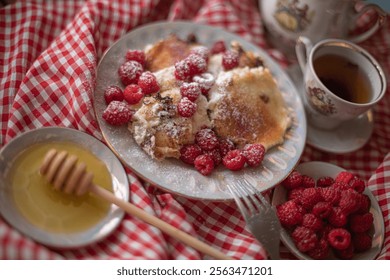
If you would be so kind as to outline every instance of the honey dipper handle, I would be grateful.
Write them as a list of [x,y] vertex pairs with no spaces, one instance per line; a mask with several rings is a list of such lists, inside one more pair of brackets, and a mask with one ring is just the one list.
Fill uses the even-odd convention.
[[207,244],[201,241],[173,226],[154,216],[150,214],[130,203],[118,198],[113,194],[107,190],[101,187],[93,184],[89,190],[104,199],[116,205],[125,211],[129,214],[134,216],[154,226],[167,234],[188,245],[199,251],[216,259],[227,260],[232,260],[234,259],[215,249]]

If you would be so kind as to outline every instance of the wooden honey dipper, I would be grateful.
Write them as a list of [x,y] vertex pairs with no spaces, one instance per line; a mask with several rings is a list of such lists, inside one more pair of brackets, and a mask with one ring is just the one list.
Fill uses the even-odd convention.
[[40,168],[40,172],[49,182],[53,184],[54,189],[70,194],[74,194],[80,196],[90,192],[116,205],[129,214],[134,216],[154,226],[169,235],[203,253],[217,259],[231,260],[234,259],[228,256],[181,230],[148,213],[132,204],[115,196],[113,193],[97,185],[92,182],[93,174],[86,171],[86,167],[85,163],[77,162],[78,158],[74,155],[70,155],[65,151],[58,151],[51,148],[46,154]]

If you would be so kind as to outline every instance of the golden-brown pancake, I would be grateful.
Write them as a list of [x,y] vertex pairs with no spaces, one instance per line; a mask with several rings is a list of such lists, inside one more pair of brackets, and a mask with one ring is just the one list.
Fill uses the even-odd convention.
[[243,146],[249,143],[262,143],[266,149],[283,142],[284,135],[291,122],[284,100],[273,77],[268,69],[262,67],[252,68],[240,68],[227,72],[220,73],[214,86],[209,93],[210,97],[209,107],[210,115],[215,132],[222,138],[229,138],[239,146]]

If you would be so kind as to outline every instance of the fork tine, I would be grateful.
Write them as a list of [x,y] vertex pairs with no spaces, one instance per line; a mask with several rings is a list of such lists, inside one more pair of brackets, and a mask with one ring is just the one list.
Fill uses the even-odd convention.
[[272,206],[268,201],[261,193],[259,190],[258,190],[250,183],[245,179],[244,178],[244,182],[248,185],[247,186],[253,193],[257,195],[257,198],[261,201],[262,205],[266,208],[272,208]]
[[241,199],[243,200],[251,216],[255,214],[258,210],[258,207],[255,206],[257,205],[256,203],[253,199],[253,198],[246,189],[244,185],[240,182],[238,182],[237,185],[237,190],[240,194]]
[[[256,194],[257,190],[250,184],[246,181],[244,179],[245,185],[242,181],[240,182],[239,182],[241,189],[244,193],[244,195],[251,200],[252,203],[251,204],[259,210],[266,210],[265,208],[259,201],[256,197]],[[255,212],[252,213],[255,214]]]
[[248,216],[249,215],[247,210],[240,198],[240,194],[237,192],[236,188],[232,187],[231,185],[227,184],[227,186],[229,190],[233,195],[234,201],[235,199],[236,204],[240,210],[242,214],[243,215],[245,220],[247,220]]

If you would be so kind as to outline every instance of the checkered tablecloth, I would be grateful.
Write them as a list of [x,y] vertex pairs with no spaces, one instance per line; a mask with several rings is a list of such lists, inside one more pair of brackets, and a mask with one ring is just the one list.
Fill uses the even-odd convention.
[[[2,146],[22,132],[44,126],[56,126],[69,127],[84,131],[99,139],[102,137],[94,116],[91,100],[94,88],[97,64],[104,51],[119,38],[138,26],[158,20],[187,20],[222,27],[229,31],[240,35],[266,50],[284,67],[288,65],[287,60],[276,50],[269,48],[265,40],[257,1],[235,0],[226,1],[214,0],[147,0],[101,1],[18,1],[0,8],[0,142]],[[186,231],[236,259],[262,259],[264,255],[261,245],[245,230],[245,223],[233,203],[222,203],[194,201],[164,193],[146,184],[129,171],[131,202],[166,221]],[[27,238],[12,228],[0,217],[0,259],[202,259],[202,255],[136,218],[126,215],[117,230],[101,242],[75,250],[51,250]],[[386,233],[385,245],[379,258],[390,259],[390,223],[389,219],[390,191],[390,94],[388,89],[386,95],[374,110],[375,120],[374,134],[368,143],[358,151],[343,155],[327,154],[307,145],[301,161],[319,160],[336,164],[370,180],[369,185],[379,201],[385,219]],[[376,57],[383,67],[386,73],[390,74],[390,20],[383,29],[367,40],[360,44]],[[292,257],[282,246],[282,256],[286,258]]]

